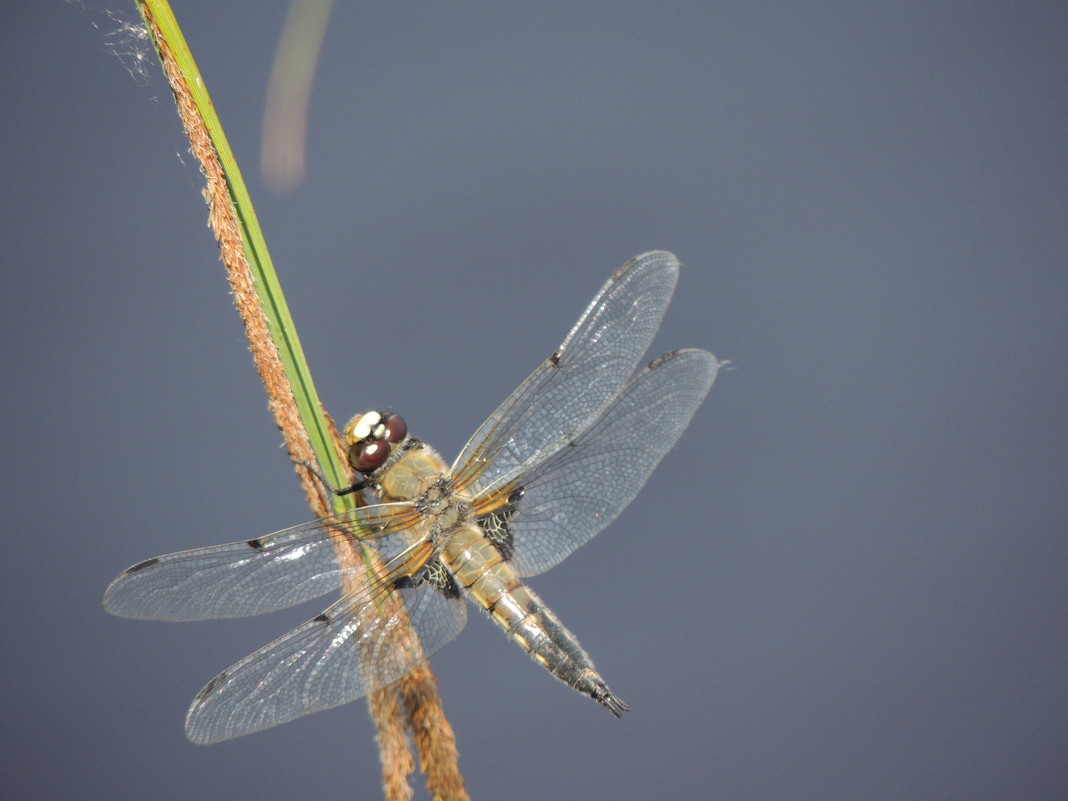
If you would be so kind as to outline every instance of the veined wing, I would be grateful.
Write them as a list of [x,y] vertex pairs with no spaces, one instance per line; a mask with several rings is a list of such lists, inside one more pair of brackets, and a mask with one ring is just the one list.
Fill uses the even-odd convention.
[[634,371],[652,341],[670,301],[678,275],[678,260],[670,253],[655,250],[627,262],[603,286],[556,352],[536,369],[475,432],[455,462],[452,471],[459,489],[474,496],[506,476],[515,475],[521,468],[563,437],[580,432],[589,420],[600,413]]
[[125,617],[164,620],[194,620],[251,616],[286,608],[341,588],[347,570],[338,563],[337,547],[373,538],[375,549],[382,547],[382,538],[394,533],[397,537],[392,550],[409,546],[414,535],[396,534],[412,528],[422,517],[411,503],[394,503],[363,507],[287,529],[260,538],[162,555],[131,566],[116,578],[106,590],[102,604],[109,613]]
[[[209,744],[268,728],[311,713],[347,703],[398,680],[438,648],[455,638],[466,622],[466,607],[457,589],[435,558],[432,544],[424,541],[415,543],[389,560],[377,579],[354,590],[319,615],[222,672],[199,692],[186,717],[186,735],[195,743]],[[430,571],[433,580],[410,581],[422,571]]]
[[621,392],[589,427],[531,471],[474,499],[476,515],[497,508],[479,522],[521,577],[533,575],[551,568],[603,529],[630,503],[666,453],[673,447],[711,386],[720,364],[713,355],[703,350],[685,349],[663,355],[632,376]]

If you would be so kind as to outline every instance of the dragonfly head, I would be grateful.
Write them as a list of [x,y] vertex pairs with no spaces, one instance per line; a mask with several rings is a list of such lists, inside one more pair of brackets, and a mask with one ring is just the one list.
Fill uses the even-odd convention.
[[353,469],[360,473],[369,474],[383,466],[389,458],[394,445],[401,443],[407,437],[407,425],[403,417],[398,414],[386,412],[370,411],[354,416],[343,429],[343,437],[347,452],[348,462]]

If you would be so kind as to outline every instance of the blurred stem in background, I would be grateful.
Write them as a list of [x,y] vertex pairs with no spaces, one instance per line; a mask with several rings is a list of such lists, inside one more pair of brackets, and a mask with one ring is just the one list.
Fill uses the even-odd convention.
[[312,86],[334,0],[293,0],[278,45],[268,86],[264,115],[261,149],[261,171],[265,184],[280,194],[290,193],[304,178],[308,112]]

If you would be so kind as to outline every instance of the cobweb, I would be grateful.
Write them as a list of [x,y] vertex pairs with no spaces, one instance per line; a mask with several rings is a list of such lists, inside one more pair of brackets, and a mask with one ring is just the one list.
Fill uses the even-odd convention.
[[156,59],[147,31],[139,16],[131,19],[129,11],[118,11],[111,9],[100,9],[92,7],[84,0],[66,0],[82,10],[91,26],[101,32],[104,45],[119,61],[127,72],[140,87],[149,84]]

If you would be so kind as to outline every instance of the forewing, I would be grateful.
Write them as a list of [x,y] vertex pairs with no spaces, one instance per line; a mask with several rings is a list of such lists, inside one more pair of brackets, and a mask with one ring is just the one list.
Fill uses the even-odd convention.
[[521,576],[529,576],[548,570],[603,529],[630,503],[663,457],[677,441],[710,388],[720,363],[704,350],[688,349],[668,353],[633,375],[619,395],[587,429],[530,473],[476,498],[476,514],[483,515],[479,523]]
[[477,430],[452,466],[457,488],[475,496],[502,478],[514,474],[562,438],[578,432],[609,403],[635,369],[651,343],[669,303],[678,276],[678,262],[672,254],[660,250],[641,255],[621,267],[600,290],[557,351],[534,371]]
[[455,638],[466,622],[466,607],[454,585],[441,589],[426,581],[416,583],[406,578],[426,567],[435,550],[426,542],[418,542],[391,559],[378,579],[349,594],[316,617],[230,667],[206,685],[192,703],[186,718],[186,734],[191,741],[207,745],[278,725],[304,715],[348,703],[398,680],[435,650]]
[[[132,566],[117,577],[106,590],[102,604],[109,613],[125,617],[164,620],[194,620],[251,616],[286,608],[339,589],[349,568],[342,568],[337,559],[337,546],[371,539],[378,548],[380,538],[411,528],[421,517],[412,504],[396,503],[368,506],[276,532],[260,538],[163,555]],[[401,534],[396,546],[405,547],[411,543]]]

